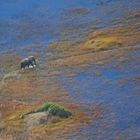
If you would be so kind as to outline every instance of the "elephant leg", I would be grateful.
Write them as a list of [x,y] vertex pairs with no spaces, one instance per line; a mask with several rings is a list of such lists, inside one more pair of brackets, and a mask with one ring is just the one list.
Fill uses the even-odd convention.
[[25,63],[23,61],[21,64],[21,68],[22,70],[25,69]]
[[36,66],[36,61],[34,57],[33,61],[35,66]]
[[31,66],[30,64],[29,68],[33,68],[32,64]]
[[28,61],[27,65],[27,69],[30,68],[30,65]]
[[23,65],[22,62],[20,67],[22,68],[20,69],[23,69]]
[[32,61],[30,59],[29,61],[28,65],[29,63],[29,68],[33,68],[34,66]]

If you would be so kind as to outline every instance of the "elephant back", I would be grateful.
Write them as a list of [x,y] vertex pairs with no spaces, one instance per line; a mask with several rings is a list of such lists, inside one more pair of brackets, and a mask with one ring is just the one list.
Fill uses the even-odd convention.
[[30,60],[27,58],[25,58],[21,60],[21,64],[23,62],[28,62]]

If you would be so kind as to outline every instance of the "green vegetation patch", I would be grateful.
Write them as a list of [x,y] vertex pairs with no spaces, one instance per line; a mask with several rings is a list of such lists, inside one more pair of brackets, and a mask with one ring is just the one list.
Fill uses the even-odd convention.
[[73,114],[67,109],[66,109],[62,106],[56,103],[50,102],[46,102],[48,103],[43,104],[41,107],[36,110],[35,111],[35,112],[39,112],[48,111],[49,113],[50,114],[54,116],[57,116],[63,118],[67,118],[71,116]]

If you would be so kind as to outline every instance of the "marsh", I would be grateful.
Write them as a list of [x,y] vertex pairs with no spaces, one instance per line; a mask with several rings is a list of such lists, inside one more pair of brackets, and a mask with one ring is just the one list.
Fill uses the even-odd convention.
[[[24,0],[16,1],[18,0],[9,1],[2,0],[0,3],[0,68],[0,80],[9,75],[2,84],[0,90],[0,139],[5,140],[9,138],[14,139],[51,140],[66,140],[70,139],[83,140],[113,140],[111,139],[121,140],[140,139],[140,101],[140,89],[139,85],[140,65],[140,24],[139,13],[140,5],[139,0],[109,0],[77,0],[73,1],[65,0],[48,0],[32,1]],[[43,104],[49,102],[55,102],[70,110],[72,114],[69,118],[61,119],[56,119],[52,122],[39,124],[34,120],[33,122],[20,116],[37,109]],[[40,66],[35,68],[19,71],[22,58],[23,60],[22,69],[32,66],[37,65],[39,59]],[[37,124],[33,127],[29,126],[33,123]],[[35,60],[27,57],[34,56]],[[38,114],[29,117],[34,117],[38,117]],[[44,113],[40,112],[43,117],[44,119]]]

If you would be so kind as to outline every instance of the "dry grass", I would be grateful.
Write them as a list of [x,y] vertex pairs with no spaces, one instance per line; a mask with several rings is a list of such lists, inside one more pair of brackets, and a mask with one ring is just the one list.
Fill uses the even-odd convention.
[[92,110],[93,114],[93,116],[89,116],[83,112],[83,109],[81,109],[74,104],[64,104],[67,108],[73,112],[73,116],[69,118],[65,119],[63,119],[54,123],[50,123],[47,125],[43,124],[37,125],[31,127],[26,125],[26,120],[22,117],[25,113],[26,114],[32,110],[36,106],[29,106],[25,108],[25,107],[16,111],[15,112],[10,114],[4,119],[4,124],[5,122],[6,129],[3,133],[2,137],[5,137],[5,139],[3,140],[6,140],[6,135],[7,136],[11,136],[12,139],[15,136],[19,137],[25,127],[26,127],[27,132],[25,133],[28,133],[25,137],[30,140],[31,139],[36,140],[38,137],[39,135],[40,139],[42,139],[47,138],[45,139],[51,140],[55,139],[59,136],[64,136],[65,138],[69,136],[69,134],[70,134],[78,129],[82,126],[86,125],[92,121],[98,118],[100,113],[100,109],[98,108],[94,110]]
[[139,41],[140,37],[139,30],[139,24],[134,24],[136,25],[131,24],[129,25],[125,25],[114,27],[110,29],[107,29],[101,30],[91,33],[85,42],[83,46],[84,49],[92,49],[96,51],[100,50],[104,50],[109,49],[115,47],[125,47],[133,44],[138,41]]

